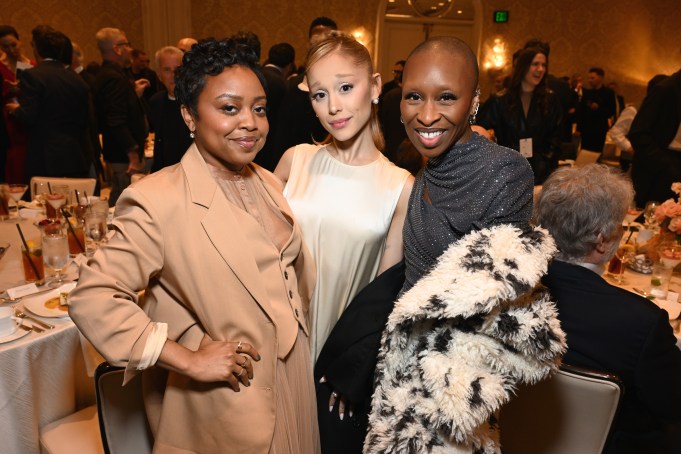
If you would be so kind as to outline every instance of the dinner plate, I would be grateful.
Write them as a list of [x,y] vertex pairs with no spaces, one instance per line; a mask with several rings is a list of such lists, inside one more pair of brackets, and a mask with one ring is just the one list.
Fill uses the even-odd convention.
[[30,331],[24,330],[17,327],[16,331],[13,333],[9,335],[2,337],[0,337],[0,344],[11,342],[15,340],[19,339],[25,336],[30,333]]
[[45,293],[31,297],[30,295],[23,298],[23,305],[27,310],[36,315],[49,318],[61,318],[68,317],[68,312],[57,308],[49,308],[45,307],[45,302],[53,298],[58,297],[61,292],[69,292],[76,286],[76,282],[70,282],[62,285],[61,287]]

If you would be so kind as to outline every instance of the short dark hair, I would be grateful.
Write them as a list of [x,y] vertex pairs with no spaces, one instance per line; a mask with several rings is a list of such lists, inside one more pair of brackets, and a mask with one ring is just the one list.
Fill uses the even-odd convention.
[[406,62],[406,60],[397,60],[399,61],[395,62],[395,65],[399,65],[403,67],[405,66]]
[[314,28],[318,26],[322,26],[330,28],[333,30],[337,30],[338,28],[336,23],[334,20],[324,16],[321,16],[316,18],[311,22],[308,33],[308,38],[312,36],[312,32]]
[[222,73],[225,68],[239,66],[250,69],[259,79],[263,87],[265,87],[265,80],[260,69],[255,51],[251,47],[233,39],[217,40],[211,39],[202,40],[183,55],[182,65],[175,72],[175,94],[179,102],[188,108],[194,116],[198,116],[197,108],[198,98],[205,85],[206,76],[216,76]]
[[142,54],[146,55],[146,53],[144,50],[138,49],[133,49],[131,53],[131,57],[136,58],[140,57]]
[[18,33],[14,27],[10,25],[0,25],[0,38],[5,36],[10,35],[14,36],[18,41],[19,37]]
[[32,31],[32,38],[36,51],[41,58],[50,58],[58,61],[66,65],[70,65],[72,61],[73,50],[73,46],[70,39],[63,33],[58,31],[47,25],[38,25]]
[[288,65],[293,63],[295,59],[295,50],[291,44],[285,42],[273,45],[269,50],[268,55],[268,62],[279,67],[284,67]]
[[462,40],[458,38],[450,36],[436,36],[425,41],[415,47],[408,56],[407,61],[412,56],[424,51],[437,50],[442,50],[454,55],[460,55],[469,63],[471,74],[474,84],[474,89],[478,87],[479,77],[479,69],[477,59],[469,45]]
[[650,79],[647,84],[646,96],[650,94],[653,88],[661,82],[669,77],[670,76],[668,76],[664,74],[657,74]]
[[597,74],[602,77],[606,76],[605,75],[605,71],[602,68],[598,67],[591,67],[588,72],[590,73],[592,72]]
[[254,33],[250,31],[244,30],[240,30],[230,38],[234,40],[250,47],[255,51],[258,61],[260,60],[261,54],[261,43],[258,36]]

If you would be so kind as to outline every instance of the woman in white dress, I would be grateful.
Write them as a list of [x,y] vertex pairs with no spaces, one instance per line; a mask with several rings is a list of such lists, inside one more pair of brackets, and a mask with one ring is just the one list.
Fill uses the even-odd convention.
[[286,151],[274,172],[285,184],[284,193],[302,229],[305,242],[315,258],[318,275],[310,309],[311,325],[310,339],[313,361],[317,358],[329,334],[346,307],[359,291],[383,271],[401,261],[403,257],[402,228],[413,180],[408,172],[395,166],[381,152],[383,141],[377,115],[377,105],[381,87],[380,74],[374,73],[369,54],[365,47],[346,34],[335,32],[311,48],[306,61],[306,78],[313,109],[330,136],[321,145],[301,144]]

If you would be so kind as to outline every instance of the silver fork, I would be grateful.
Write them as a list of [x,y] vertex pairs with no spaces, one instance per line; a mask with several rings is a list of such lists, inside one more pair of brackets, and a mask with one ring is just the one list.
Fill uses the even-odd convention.
[[15,315],[20,318],[24,319],[29,320],[34,323],[36,323],[40,326],[45,329],[53,329],[55,326],[37,319],[26,314],[21,310],[16,307],[15,308]]
[[22,323],[21,323],[17,326],[21,329],[27,331],[34,331],[38,333],[41,333],[45,330],[37,326],[31,326],[25,325]]

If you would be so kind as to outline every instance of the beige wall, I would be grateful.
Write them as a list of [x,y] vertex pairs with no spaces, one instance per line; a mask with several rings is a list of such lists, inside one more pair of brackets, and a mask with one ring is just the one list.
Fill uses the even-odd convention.
[[[628,102],[638,103],[643,98],[646,81],[656,73],[671,73],[681,68],[681,39],[678,32],[681,21],[681,6],[678,0],[620,0],[615,1],[597,0],[566,2],[562,0],[481,0],[483,14],[481,60],[497,36],[506,42],[509,55],[529,38],[537,37],[551,42],[551,72],[557,75],[567,75],[577,72],[585,75],[589,66],[602,66],[606,71],[606,79],[618,82]],[[298,63],[302,64],[306,48],[308,23],[315,17],[322,15],[334,18],[342,29],[351,31],[361,27],[372,35],[376,32],[377,11],[383,0],[262,0],[247,2],[240,0],[190,0],[191,32],[195,37],[225,37],[241,29],[249,29],[258,34],[262,42],[263,59],[271,45],[285,41],[295,45]],[[30,31],[36,24],[45,23],[63,31],[83,47],[88,60],[98,60],[94,39],[95,32],[101,27],[112,26],[124,29],[132,43],[139,46],[160,41],[144,35],[142,14],[150,14],[163,3],[156,0],[132,0],[121,2],[94,0],[65,0],[48,2],[43,0],[0,0],[0,22],[14,25],[20,33],[26,52],[30,54]],[[497,9],[510,10],[510,23],[498,25],[492,23],[492,12]],[[484,76],[481,81],[485,92],[489,91],[491,82]],[[152,54],[156,49],[145,49]]]

